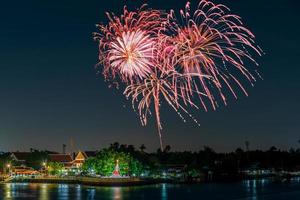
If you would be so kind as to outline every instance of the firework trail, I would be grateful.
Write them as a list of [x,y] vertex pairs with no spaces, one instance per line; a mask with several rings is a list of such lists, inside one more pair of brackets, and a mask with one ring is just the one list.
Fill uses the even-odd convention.
[[121,82],[125,84],[124,95],[132,100],[132,107],[138,112],[142,125],[146,125],[152,109],[156,119],[161,148],[163,151],[163,145],[161,132],[162,128],[160,113],[161,102],[166,102],[185,122],[184,113],[196,123],[200,124],[188,111],[188,106],[198,109],[203,108],[206,112],[210,105],[214,110],[219,106],[218,101],[222,101],[226,106],[227,102],[226,91],[230,91],[235,98],[238,98],[234,88],[240,88],[247,95],[239,77],[244,77],[253,85],[257,79],[245,65],[250,62],[257,64],[252,55],[262,55],[262,51],[255,43],[254,36],[243,24],[240,17],[230,13],[229,7],[219,4],[215,4],[207,0],[201,0],[196,8],[192,10],[191,3],[187,3],[184,9],[179,12],[180,20],[176,16],[176,12],[172,10],[168,13],[159,10],[149,9],[144,5],[136,11],[128,11],[126,7],[120,17],[107,13],[109,21],[108,25],[98,25],[99,31],[93,36],[99,43],[99,63],[103,68],[104,77],[108,80]]

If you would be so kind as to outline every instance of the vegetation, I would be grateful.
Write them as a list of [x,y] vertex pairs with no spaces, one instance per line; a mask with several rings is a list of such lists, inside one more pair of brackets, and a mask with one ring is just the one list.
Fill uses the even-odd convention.
[[[189,176],[193,177],[197,176],[201,173],[207,174],[213,172],[214,177],[220,177],[225,175],[229,177],[237,177],[240,171],[248,169],[273,169],[278,171],[285,170],[295,170],[299,168],[300,164],[300,148],[296,149],[291,148],[289,151],[284,151],[271,146],[269,150],[264,151],[258,150],[250,150],[250,141],[245,141],[245,150],[239,147],[236,151],[228,153],[217,153],[211,147],[206,146],[201,150],[193,152],[189,151],[180,152],[172,151],[171,146],[167,145],[164,151],[158,150],[154,153],[149,153],[145,152],[145,145],[140,146],[138,150],[132,145],[128,145],[116,143],[111,144],[107,151],[110,151],[129,154],[136,160],[142,163],[145,169],[152,175],[159,174],[165,169],[171,166],[181,166],[184,170],[185,176]],[[113,159],[109,168],[109,173],[112,172],[114,165]]]
[[123,175],[138,175],[142,173],[143,166],[142,165],[138,160],[132,157],[129,153],[118,151],[112,148],[108,149],[104,149],[97,154],[95,158],[90,158],[84,163],[83,167],[83,171],[87,173],[94,173],[105,176],[110,176],[114,170],[116,165],[117,159],[118,161],[120,174]]
[[26,161],[26,165],[29,167],[31,167],[35,169],[40,169],[42,167],[43,163],[47,161],[48,160],[49,160],[48,152],[46,151],[40,151],[35,149],[31,149],[31,152],[27,160]]
[[62,163],[54,162],[49,162],[47,165],[47,169],[49,174],[52,175],[58,176],[62,175],[62,174],[64,167]]
[[[255,150],[250,150],[250,142],[246,141],[244,145],[244,149],[240,148],[233,152],[227,153],[217,153],[211,148],[206,146],[201,150],[192,152],[190,151],[178,152],[173,150],[168,144],[162,152],[159,148],[156,152],[150,153],[146,153],[146,145],[141,145],[137,148],[131,145],[115,143],[111,144],[109,148],[103,149],[97,153],[95,157],[91,157],[86,160],[82,167],[83,174],[95,174],[105,176],[111,176],[115,168],[117,160],[118,160],[120,174],[124,176],[138,176],[145,174],[155,177],[159,177],[169,169],[173,168],[168,174],[178,175],[177,168],[180,168],[181,175],[186,178],[193,177],[198,177],[204,174],[208,175],[213,173],[215,179],[217,177],[227,176],[231,178],[239,175],[241,171],[249,169],[253,170],[258,169],[271,169],[277,171],[288,170],[286,171],[300,170],[300,148],[292,148],[288,151],[284,151],[272,146],[267,151]],[[44,151],[32,150],[25,164],[36,169],[40,169],[43,162],[48,159],[48,152]],[[47,167],[49,175],[61,175],[64,167],[62,163],[47,162]],[[7,164],[14,164],[10,153],[2,153],[0,156],[0,171],[5,172]],[[19,166],[17,162],[15,166]]]
[[1,172],[6,173],[8,169],[7,170],[7,165],[13,165],[14,162],[10,154],[11,153],[0,153],[0,172],[3,171]]

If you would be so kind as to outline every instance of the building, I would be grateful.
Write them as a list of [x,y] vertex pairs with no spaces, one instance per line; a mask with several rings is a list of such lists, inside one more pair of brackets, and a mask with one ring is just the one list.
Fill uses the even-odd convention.
[[40,172],[29,167],[13,167],[11,171],[11,175],[15,177],[35,177],[40,175]]
[[97,151],[79,151],[76,156],[73,162],[74,166],[78,168],[82,167],[83,163],[89,158],[91,157],[95,157],[97,153]]
[[65,169],[69,169],[73,167],[73,160],[71,155],[69,154],[49,154],[49,158],[48,162],[55,162],[63,164],[63,165]]
[[16,151],[18,152],[12,152],[11,154],[11,158],[15,164],[15,165],[20,166],[25,166],[27,161],[31,154],[31,152],[22,152]]

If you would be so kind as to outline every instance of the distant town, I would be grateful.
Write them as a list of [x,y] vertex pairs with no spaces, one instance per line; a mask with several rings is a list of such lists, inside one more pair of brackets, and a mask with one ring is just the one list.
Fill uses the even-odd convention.
[[145,145],[136,146],[116,143],[111,144],[108,148],[101,149],[97,151],[82,151],[66,153],[66,145],[63,145],[61,153],[44,150],[30,149],[30,152],[0,152],[0,180],[4,182],[51,182],[85,183],[98,185],[123,184],[141,184],[157,182],[175,182],[173,183],[191,182],[226,181],[267,178],[272,178],[282,181],[288,181],[291,177],[300,176],[300,148],[283,151],[273,146],[268,150],[264,151],[258,150],[250,150],[249,146],[249,142],[245,141],[245,149],[239,148],[230,153],[217,153],[211,148],[206,146],[201,150],[196,152],[186,151],[182,152],[172,151],[171,146],[167,145],[163,151],[159,149],[153,153],[148,153]]

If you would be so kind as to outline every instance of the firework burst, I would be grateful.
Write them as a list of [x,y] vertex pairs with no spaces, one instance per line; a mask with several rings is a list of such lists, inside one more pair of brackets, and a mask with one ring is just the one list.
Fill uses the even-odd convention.
[[125,79],[137,76],[141,79],[145,78],[151,73],[153,66],[152,62],[154,54],[154,46],[155,42],[141,31],[137,31],[135,32],[124,32],[121,37],[116,37],[116,42],[111,42],[111,48],[108,52],[108,62],[110,63],[110,67],[114,69],[114,71],[119,71],[122,76],[125,76]]
[[[161,133],[162,127],[160,112],[161,103],[166,102],[185,121],[183,113],[192,119],[195,123],[200,124],[188,111],[189,107],[208,110],[207,99],[213,109],[217,109],[219,98],[226,106],[227,100],[224,87],[231,92],[233,96],[237,98],[234,83],[247,95],[246,91],[243,86],[240,77],[244,77],[253,85],[256,79],[245,63],[253,62],[257,64],[251,54],[262,55],[262,50],[255,43],[254,36],[243,24],[239,16],[232,14],[226,6],[219,4],[215,4],[207,0],[201,0],[196,9],[192,9],[190,2],[186,4],[185,9],[180,10],[180,21],[176,18],[175,11],[171,10],[169,14],[158,10],[148,9],[144,6],[136,11],[129,11],[124,6],[124,12],[120,17],[107,13],[109,21],[108,25],[98,25],[99,33],[95,33],[95,38],[99,43],[99,64],[103,66],[103,73],[106,79],[115,81],[119,80],[126,85],[124,94],[127,98],[131,98],[133,107],[138,112],[142,125],[146,125],[152,110],[156,119],[161,149],[163,150],[162,137]],[[195,100],[196,96],[200,101]]]
[[[248,60],[257,64],[252,57],[251,52],[261,55],[262,52],[259,47],[254,44],[254,36],[243,24],[239,16],[231,14],[229,8],[220,4],[215,4],[206,0],[202,0],[198,5],[197,9],[192,10],[189,2],[186,4],[185,9],[180,11],[181,22],[178,22],[173,11],[170,12],[169,18],[174,24],[169,28],[176,34],[172,38],[174,46],[174,52],[173,61],[174,67],[180,69],[185,73],[195,73],[205,75],[211,77],[210,79],[204,79],[202,75],[199,80],[200,84],[196,83],[193,78],[189,78],[190,82],[189,87],[193,85],[199,90],[203,92],[209,100],[214,110],[218,104],[214,94],[216,90],[226,106],[226,96],[223,91],[227,87],[236,99],[237,97],[234,87],[229,83],[235,82],[247,96],[246,91],[237,77],[236,72],[238,72],[248,80],[253,85],[256,79],[249,70],[245,67],[244,60]],[[203,102],[202,106],[207,111],[207,106]]]
[[109,13],[106,14],[109,20],[108,25],[97,25],[99,29],[99,33],[94,33],[94,39],[99,41],[99,64],[104,66],[103,73],[106,79],[115,79],[117,75],[122,81],[131,83],[147,77],[152,71],[155,66],[154,59],[156,51],[155,45],[158,38],[158,33],[162,30],[163,26],[166,22],[166,18],[163,17],[162,11],[146,9],[146,5],[144,5],[136,11],[130,11],[124,6],[123,14],[119,17]]

